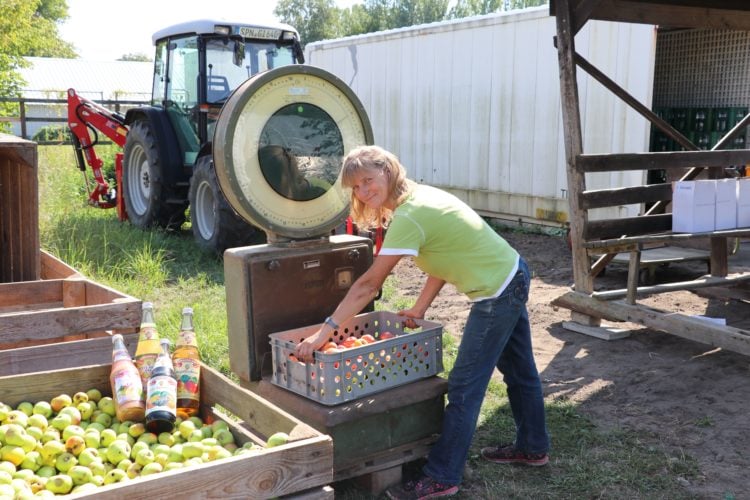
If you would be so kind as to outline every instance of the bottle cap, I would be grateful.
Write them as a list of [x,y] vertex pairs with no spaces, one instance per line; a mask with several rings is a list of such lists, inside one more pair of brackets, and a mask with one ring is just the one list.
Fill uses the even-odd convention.
[[142,308],[153,308],[153,303],[151,302],[143,302],[142,304]]
[[191,307],[184,307],[182,311],[183,314],[193,314],[193,308]]

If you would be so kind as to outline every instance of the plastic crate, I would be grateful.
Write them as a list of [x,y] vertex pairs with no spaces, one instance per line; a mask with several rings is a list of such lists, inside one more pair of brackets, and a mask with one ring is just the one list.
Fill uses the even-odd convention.
[[[351,336],[359,338],[366,334],[372,335],[377,341],[331,354],[315,352],[314,361],[307,364],[290,357],[297,343],[315,332],[320,325],[316,325],[270,334],[273,368],[272,383],[325,405],[336,405],[437,374],[443,370],[442,357],[442,325],[424,320],[417,320],[418,329],[406,333],[402,317],[390,312],[378,311],[358,315],[340,326],[331,339],[338,343]],[[379,340],[383,332],[390,332],[395,337]]]

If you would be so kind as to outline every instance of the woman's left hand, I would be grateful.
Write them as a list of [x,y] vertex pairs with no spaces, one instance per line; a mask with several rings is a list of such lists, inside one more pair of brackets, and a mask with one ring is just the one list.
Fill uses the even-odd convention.
[[413,307],[409,309],[403,310],[397,312],[398,315],[406,317],[404,321],[405,327],[413,329],[418,327],[418,326],[415,320],[420,320],[424,318],[424,312],[418,310]]

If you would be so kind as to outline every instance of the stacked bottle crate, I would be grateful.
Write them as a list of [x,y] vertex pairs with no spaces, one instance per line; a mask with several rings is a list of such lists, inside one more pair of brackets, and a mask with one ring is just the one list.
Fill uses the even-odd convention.
[[[693,144],[704,150],[710,149],[749,112],[747,107],[697,107],[693,108],[658,108],[654,110],[655,114],[669,123],[677,130],[687,137]],[[656,127],[652,125],[650,151],[677,151],[685,149]],[[742,132],[724,149],[744,149],[746,145],[746,133]]]

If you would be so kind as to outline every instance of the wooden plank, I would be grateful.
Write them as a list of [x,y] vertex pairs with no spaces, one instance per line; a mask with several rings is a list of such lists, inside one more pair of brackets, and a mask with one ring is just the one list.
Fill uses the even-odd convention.
[[553,300],[552,305],[567,308],[614,321],[621,321],[641,324],[648,327],[663,331],[683,338],[746,355],[750,355],[750,332],[727,326],[719,325],[675,312],[669,312],[645,306],[640,304],[630,305],[622,301],[602,301],[583,293],[571,291]]
[[75,307],[84,306],[88,303],[86,290],[87,288],[87,280],[83,279],[68,279],[63,281],[62,293],[63,303],[63,307],[69,308],[70,307]]
[[750,236],[750,228],[744,228],[740,229],[726,230],[703,233],[678,233],[650,234],[612,239],[583,241],[582,245],[592,253],[600,253],[603,251],[628,251],[633,245],[641,243],[646,244],[655,244],[672,242],[687,241],[697,238],[719,237],[728,238],[738,238]]
[[711,254],[710,261],[710,269],[712,276],[719,277],[727,276],[728,272],[728,247],[726,238],[712,237],[710,240]]
[[672,198],[672,185],[667,183],[649,185],[586,191],[581,193],[580,208],[586,210],[597,208],[664,201],[670,201]]
[[639,248],[630,252],[630,257],[629,261],[626,299],[629,304],[635,304],[636,301],[638,284],[640,269],[640,259],[641,253]]
[[26,307],[32,307],[36,304],[58,303],[62,304],[63,296],[63,280],[39,280],[0,284],[0,312],[5,308],[17,307],[19,306]]
[[589,292],[593,290],[593,280],[589,273],[588,257],[581,243],[584,239],[583,234],[588,219],[586,211],[579,206],[580,194],[585,191],[585,175],[577,166],[577,161],[583,151],[582,133],[575,59],[575,28],[571,15],[570,3],[566,0],[560,0],[556,19],[558,60],[560,79],[560,89],[564,138],[569,206],[570,210],[570,235],[572,244],[574,281],[576,289],[580,291]]
[[598,172],[638,170],[677,169],[696,167],[723,167],[738,165],[750,164],[750,149],[736,149],[738,150],[676,151],[640,153],[605,154],[583,154],[578,156],[576,164],[583,173]]
[[624,235],[641,235],[671,231],[672,225],[672,214],[657,214],[655,215],[646,215],[630,217],[624,217],[617,219],[604,219],[593,221],[589,221],[584,230],[584,237],[587,241],[611,238]]
[[239,387],[217,371],[203,364],[201,370],[202,397],[201,404],[211,406],[219,404],[241,419],[241,420],[267,437],[275,432],[283,431],[298,439],[302,439],[319,434],[316,431],[277,406],[246,389]]
[[577,4],[574,8],[571,17],[573,21],[573,33],[576,35],[589,19],[592,12],[600,0],[578,0]]
[[61,260],[49,253],[41,249],[40,257],[41,267],[40,271],[41,275],[41,279],[46,280],[59,279],[63,279],[72,277],[81,276],[79,272]]
[[[743,282],[750,281],[750,273],[735,273],[724,277],[708,276],[689,281],[660,284],[649,286],[638,287],[636,292],[638,296],[644,296],[682,290],[691,290],[701,288],[719,286],[731,286]],[[628,289],[618,289],[591,293],[591,296],[600,300],[615,300],[627,296]]]
[[[0,350],[0,376],[17,375],[30,372],[56,370],[99,364],[105,364],[111,362],[112,350],[112,341],[110,336],[88,339],[72,342],[59,342],[43,345]],[[133,356],[138,338],[137,333],[123,333],[125,343]]]
[[580,333],[604,340],[610,341],[628,337],[630,336],[630,330],[609,327],[605,326],[593,327],[570,321],[566,321],[562,323],[564,329]]

